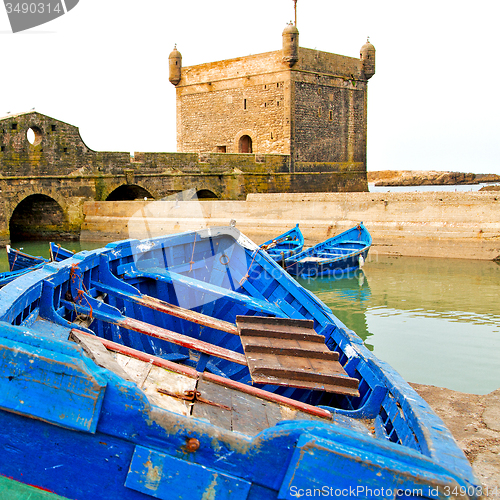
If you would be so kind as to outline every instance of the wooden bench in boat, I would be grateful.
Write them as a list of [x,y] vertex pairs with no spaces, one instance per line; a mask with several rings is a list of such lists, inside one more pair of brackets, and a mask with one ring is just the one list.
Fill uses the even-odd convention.
[[358,379],[349,377],[339,362],[339,353],[326,348],[324,337],[315,333],[313,320],[307,320],[253,316],[237,316],[236,322],[252,379],[256,383],[296,387],[323,391],[354,396],[359,396],[358,387]]
[[131,348],[73,329],[70,338],[81,345],[86,353],[99,365],[134,383],[143,390],[154,405],[184,415],[207,420],[214,425],[253,436],[282,420],[315,419],[331,421],[333,415],[329,411],[209,373],[200,373],[195,370]]
[[[209,358],[213,356],[248,367],[253,381],[257,383],[302,388],[358,396],[358,379],[348,377],[338,360],[338,353],[329,350],[324,343],[324,337],[315,333],[312,320],[300,320],[284,318],[272,318],[260,316],[238,316],[236,325],[245,354],[240,353],[130,317],[114,314],[94,308],[93,315],[97,320],[103,321],[184,347],[202,353],[197,368],[202,372]],[[163,301],[149,297],[130,295],[134,300],[140,300],[143,306],[162,309],[162,311],[193,322],[235,333],[231,324],[169,304]],[[73,304],[76,309],[87,309],[79,305]]]

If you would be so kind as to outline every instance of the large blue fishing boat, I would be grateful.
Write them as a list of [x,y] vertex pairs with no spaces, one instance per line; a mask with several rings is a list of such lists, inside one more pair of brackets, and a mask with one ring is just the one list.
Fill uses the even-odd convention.
[[467,460],[442,421],[391,367],[377,359],[354,332],[341,323],[322,302],[292,279],[269,255],[233,228],[210,229],[141,241],[131,240],[110,244],[102,249],[82,252],[61,262],[50,262],[0,289],[0,475],[74,499],[282,499],[323,495],[362,498],[448,498],[458,491],[473,499],[479,497],[480,487]]

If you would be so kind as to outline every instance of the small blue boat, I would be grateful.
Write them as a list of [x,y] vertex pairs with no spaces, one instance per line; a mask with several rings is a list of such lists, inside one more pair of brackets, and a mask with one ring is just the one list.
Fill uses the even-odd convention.
[[467,460],[446,427],[425,402],[390,366],[374,357],[355,333],[342,324],[322,302],[304,289],[265,252],[233,228],[215,228],[140,241],[127,240],[42,266],[0,289],[0,475],[74,499],[275,499],[292,499],[302,496],[349,496],[357,498],[447,498],[457,491],[469,498],[479,498],[480,486]]
[[10,271],[16,271],[34,267],[34,266],[48,262],[48,260],[40,256],[33,256],[23,252],[21,250],[12,248],[10,245],[6,245],[6,250],[8,258],[9,266]]
[[361,223],[354,227],[322,242],[289,258],[285,262],[285,268],[291,275],[298,276],[305,278],[313,278],[319,276],[346,276],[363,266],[370,247],[372,243],[372,238],[365,226]]
[[296,226],[274,239],[269,240],[259,246],[263,249],[277,262],[281,262],[290,257],[302,251],[304,243],[304,238],[299,228],[299,224],[296,224]]
[[49,245],[50,256],[50,260],[53,261],[58,262],[74,256],[75,252],[70,250],[66,249],[59,244],[53,243],[55,242],[50,242]]
[[20,269],[14,271],[0,272],[0,287],[2,287],[16,279],[34,270],[41,268],[46,262],[40,262],[42,263],[34,264],[33,266]]

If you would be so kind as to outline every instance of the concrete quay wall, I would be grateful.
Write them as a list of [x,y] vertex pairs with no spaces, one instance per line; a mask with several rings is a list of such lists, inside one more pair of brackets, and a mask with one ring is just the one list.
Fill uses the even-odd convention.
[[245,201],[154,201],[86,202],[84,206],[85,217],[81,235],[81,240],[112,240],[128,238],[141,238],[212,226],[227,225],[235,219],[237,228],[259,244],[278,235],[299,223],[308,247],[363,221],[373,238],[372,254],[459,258],[492,260],[500,257],[500,194],[492,192],[369,193],[363,192],[348,193],[262,194],[250,194]]

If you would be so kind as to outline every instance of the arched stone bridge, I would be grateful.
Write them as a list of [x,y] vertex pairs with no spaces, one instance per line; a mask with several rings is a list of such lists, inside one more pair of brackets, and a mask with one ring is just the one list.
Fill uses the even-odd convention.
[[80,136],[78,128],[37,112],[29,112],[8,116],[0,120],[0,244],[7,244],[9,240],[38,239],[63,239],[78,238],[83,218],[83,205],[84,201],[126,200],[150,198],[158,200],[170,195],[188,190],[201,198],[216,198],[226,200],[245,199],[247,192],[308,192],[331,191],[367,191],[366,171],[363,164],[351,163],[340,164],[294,162],[288,155],[231,154],[217,153],[145,153],[97,152],[87,147]]

